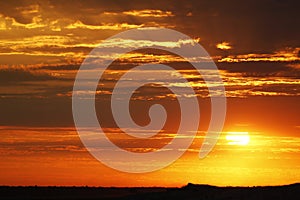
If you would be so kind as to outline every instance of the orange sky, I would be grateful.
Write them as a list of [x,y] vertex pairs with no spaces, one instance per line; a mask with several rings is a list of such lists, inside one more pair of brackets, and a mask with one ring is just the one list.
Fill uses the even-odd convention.
[[[31,1],[4,1],[0,3],[0,152],[0,185],[82,185],[105,186],[181,186],[189,182],[217,185],[273,185],[300,182],[300,138],[299,103],[300,97],[299,18],[297,2],[259,1],[233,1],[229,5],[223,1],[209,2],[196,0],[180,1],[87,1]],[[116,128],[106,107],[114,83],[127,67],[149,63],[158,63],[172,66],[185,76],[190,82],[197,94],[201,115],[197,137],[187,152],[178,160],[171,165],[159,171],[142,174],[130,174],[116,171],[105,166],[90,155],[81,142],[75,130],[72,114],[72,90],[76,74],[82,62],[91,50],[108,37],[126,30],[143,27],[162,27],[174,29],[190,36],[193,42],[201,44],[207,51],[218,67],[224,83],[227,99],[227,114],[224,128],[218,143],[210,154],[204,159],[198,159],[199,150],[209,122],[210,112],[209,95],[204,80],[180,57],[163,51],[143,50],[129,53],[120,58],[102,78],[105,86],[97,91],[96,109],[103,111],[99,118],[109,134],[113,135],[112,141],[125,149],[135,152],[154,149],[161,145],[151,141],[138,141],[136,146],[128,146],[128,141],[115,133]],[[140,95],[134,96],[132,115],[138,123],[145,124],[148,119],[141,105],[152,100],[162,102],[171,113],[165,132],[173,132],[178,125],[176,102],[170,92],[159,87],[154,90],[148,87],[140,88]],[[236,144],[228,139],[228,132],[236,132],[235,136],[242,132],[247,132],[249,140],[246,145]],[[107,44],[107,48],[114,48],[124,45],[144,47],[143,45],[129,41],[115,41]],[[171,83],[177,87],[184,87],[175,83]],[[174,45],[170,40],[167,45]]]

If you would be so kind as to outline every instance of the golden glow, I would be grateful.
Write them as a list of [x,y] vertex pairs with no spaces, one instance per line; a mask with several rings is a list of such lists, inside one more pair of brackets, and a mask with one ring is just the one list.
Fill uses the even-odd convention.
[[226,139],[227,140],[229,145],[247,145],[249,143],[250,139],[248,132],[227,132]]
[[[291,38],[271,37],[269,41],[260,41],[262,35],[253,29],[254,33],[242,34],[252,30],[252,21],[233,35],[231,23],[219,23],[220,16],[226,17],[226,13],[214,9],[198,12],[193,5],[177,6],[157,3],[149,5],[144,2],[139,5],[100,3],[85,3],[79,0],[71,4],[61,1],[42,1],[37,4],[30,1],[23,1],[19,4],[5,2],[0,13],[0,96],[1,124],[8,126],[0,126],[0,185],[59,185],[130,186],[150,186],[179,187],[189,182],[228,186],[237,185],[250,186],[255,185],[286,184],[300,181],[300,125],[297,114],[300,95],[300,62],[298,40],[290,33]],[[109,121],[111,113],[102,107],[110,98],[116,82],[130,67],[151,63],[161,63],[175,68],[180,73],[175,73],[170,77],[163,77],[164,82],[169,82],[168,87],[183,91],[190,86],[176,81],[181,75],[189,81],[197,96],[201,113],[198,133],[188,150],[175,162],[162,170],[145,174],[129,174],[116,171],[105,166],[92,157],[81,142],[72,122],[72,103],[73,86],[76,74],[82,62],[93,48],[97,47],[100,42],[106,53],[96,55],[100,64],[106,63],[113,57],[119,59],[103,75],[96,92],[95,105],[101,104],[97,109],[103,121],[107,135],[120,147],[132,152],[143,153],[156,150],[165,145],[177,135],[173,132],[167,131],[152,139],[141,141],[119,135],[119,128],[111,127]],[[224,130],[233,132],[223,132],[212,152],[204,159],[198,159],[199,150],[205,137],[211,116],[211,97],[218,96],[218,90],[209,94],[205,77],[214,78],[214,71],[207,67],[207,63],[201,66],[201,74],[195,69],[186,65],[185,61],[196,63],[204,62],[210,62],[210,56],[217,63],[226,91],[228,109]],[[139,121],[148,113],[138,106],[150,101],[157,103],[160,99],[168,114],[167,128],[174,129],[179,125],[180,117],[175,104],[179,97],[162,87],[149,85],[139,89],[131,98],[133,114],[137,114],[133,119]],[[171,37],[143,40],[123,38],[106,39],[121,31],[140,27],[150,29],[162,27],[181,31],[194,39],[175,40]],[[210,55],[193,53],[184,58],[166,52],[146,50],[159,46],[174,50],[196,45],[202,44]],[[119,48],[144,49],[122,55],[118,55]],[[209,27],[206,31],[204,21],[208,17],[220,26]],[[136,72],[134,81],[141,82],[145,77],[142,72]],[[77,91],[84,96],[90,95],[93,91]],[[158,85],[161,79],[156,76],[153,82]],[[85,83],[88,89],[92,82],[87,78]],[[147,73],[157,74],[157,71],[149,69]],[[209,83],[213,88],[219,88],[217,84]],[[218,38],[220,32],[224,38]],[[293,27],[292,21],[286,20]],[[293,33],[293,29],[286,31]],[[182,136],[180,140],[187,139]]]
[[[265,133],[253,133],[251,144],[242,147],[245,148],[235,148],[240,146],[228,145],[225,137],[224,144],[221,137],[218,144],[207,158],[202,160],[196,158],[199,152],[199,147],[202,141],[202,135],[196,138],[186,154],[178,160],[168,167],[156,172],[145,174],[133,174],[129,175],[106,167],[91,156],[81,143],[78,135],[73,127],[22,127],[0,126],[1,141],[0,152],[0,171],[3,172],[0,181],[0,185],[60,185],[119,186],[162,186],[176,187],[181,186],[187,182],[197,182],[201,181],[208,184],[227,186],[241,185],[245,186],[264,185],[269,185],[271,180],[273,184],[284,184],[298,181],[300,177],[298,164],[299,162],[300,137],[265,136]],[[117,143],[126,147],[127,141],[120,137],[115,137]],[[120,130],[107,127],[106,131],[113,136]],[[245,136],[246,132],[230,132],[226,134]],[[142,150],[137,146],[130,150],[138,152]],[[166,133],[167,137],[174,137],[171,133]],[[151,146],[151,142],[148,141],[144,144]],[[20,174],[24,177],[32,177],[30,178],[20,178]],[[159,139],[152,142],[163,142]],[[104,177],[103,173],[110,175]]]

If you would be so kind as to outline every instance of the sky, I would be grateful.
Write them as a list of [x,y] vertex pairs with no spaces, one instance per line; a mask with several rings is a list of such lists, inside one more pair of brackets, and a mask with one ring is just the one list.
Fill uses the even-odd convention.
[[[300,79],[299,2],[290,0],[282,1],[273,0],[251,1],[211,1],[197,0],[175,1],[95,1],[30,1],[13,1],[0,1],[0,156],[0,185],[78,185],[101,186],[159,186],[178,187],[190,182],[202,184],[242,186],[265,185],[279,185],[300,182],[300,120]],[[164,130],[150,139],[136,139],[121,133],[113,119],[112,113],[108,108],[113,87],[123,73],[134,66],[152,63],[169,65],[180,72],[188,80],[195,91],[199,104],[201,118],[195,139],[186,152],[176,161],[167,167],[151,173],[131,174],[111,169],[95,159],[84,146],[76,131],[72,114],[72,92],[75,78],[80,66],[91,51],[109,37],[127,30],[146,27],[167,28],[172,29],[188,35],[192,40],[181,43],[199,43],[208,53],[218,68],[226,90],[227,108],[225,123],[217,144],[209,155],[203,159],[199,159],[198,154],[210,120],[210,95],[203,79],[183,58],[170,52],[147,49],[129,52],[116,60],[102,78],[103,85],[99,84],[95,101],[98,119],[110,140],[122,148],[132,152],[145,153],[159,149],[172,139],[180,122],[178,104],[171,91],[159,86],[147,85],[138,89],[131,101],[132,116],[137,124],[146,125],[149,121],[147,110],[151,104],[158,102],[165,106],[168,116]],[[142,44],[122,40],[107,42],[107,48],[117,48],[123,45],[145,48],[150,41],[146,41]],[[169,84],[180,89],[185,87],[175,81]],[[157,74],[155,70],[149,73]]]

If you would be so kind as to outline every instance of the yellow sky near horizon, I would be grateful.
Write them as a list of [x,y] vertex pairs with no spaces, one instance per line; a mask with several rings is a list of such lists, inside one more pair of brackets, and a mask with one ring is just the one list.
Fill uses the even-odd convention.
[[298,181],[300,177],[299,168],[299,138],[279,136],[266,136],[262,133],[256,132],[249,132],[249,142],[246,144],[233,144],[225,137],[229,135],[237,135],[241,132],[233,133],[223,132],[213,152],[203,159],[198,159],[198,153],[201,141],[203,136],[197,136],[194,143],[182,157],[171,165],[159,171],[143,174],[130,174],[114,170],[107,167],[93,158],[84,147],[81,143],[77,134],[73,127],[59,129],[55,128],[1,127],[1,148],[0,153],[2,158],[0,167],[2,172],[5,171],[1,176],[0,185],[41,185],[46,186],[53,185],[84,186],[154,186],[177,187],[183,186],[189,182],[222,186],[242,186],[275,185],[290,184]]

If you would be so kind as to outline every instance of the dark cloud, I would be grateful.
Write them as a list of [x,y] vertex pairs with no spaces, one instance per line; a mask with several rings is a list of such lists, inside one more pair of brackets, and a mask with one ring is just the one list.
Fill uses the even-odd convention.
[[5,70],[0,70],[0,81],[1,85],[5,84],[12,84],[17,82],[36,81],[57,80],[55,79],[57,78],[47,75],[48,74],[37,73],[35,74],[29,71],[20,69],[3,69]]
[[43,66],[38,68],[37,70],[45,69],[48,70],[56,70],[54,71],[61,70],[78,70],[80,67],[80,65],[58,65],[54,66]]
[[[282,1],[272,0],[240,1],[236,0],[224,1],[220,0],[208,1],[198,0],[176,1],[140,1],[136,0],[124,1],[100,1],[92,0],[84,1],[78,0],[73,2],[67,1],[4,1],[0,3],[0,13],[13,18],[18,22],[26,24],[31,23],[33,15],[26,15],[22,14],[22,8],[27,10],[29,5],[38,5],[39,11],[34,15],[41,16],[43,21],[47,21],[59,20],[58,24],[63,26],[79,20],[85,24],[92,25],[98,25],[102,23],[119,23],[142,24],[146,22],[152,22],[168,24],[176,27],[174,28],[193,37],[199,37],[202,39],[201,44],[213,55],[221,53],[215,48],[215,44],[223,41],[227,41],[235,47],[229,52],[236,54],[256,52],[257,53],[266,52],[270,53],[276,50],[287,47],[298,47],[300,44],[298,38],[300,31],[299,25],[300,21],[298,9],[300,5],[299,1],[293,0]],[[105,12],[111,12],[120,13],[131,10],[142,10],[145,9],[156,9],[174,12],[174,17],[164,18],[145,18],[134,16],[114,15],[101,15]],[[87,35],[92,38],[91,31],[85,30],[75,31],[77,30],[63,30],[64,33],[72,33],[76,35]],[[117,31],[106,31],[100,30],[97,37],[106,38]],[[190,12],[190,16],[186,15]]]
[[72,113],[71,98],[45,98],[41,99],[37,98],[1,98],[0,101],[1,112],[0,119],[0,125],[4,125],[35,126],[70,126],[74,126],[73,122]]
[[193,1],[191,11],[194,14],[187,20],[182,17],[177,24],[179,24],[180,30],[192,35],[197,35],[207,41],[206,47],[212,54],[217,52],[210,46],[212,42],[228,41],[235,47],[229,52],[234,53],[265,52],[271,52],[279,48],[290,46],[300,46],[297,36],[300,30],[298,25],[299,21],[298,13],[299,1],[286,1],[283,3],[279,3],[278,1],[264,0],[262,1],[197,1],[199,2]]
[[6,16],[10,16],[14,18],[19,22],[24,23],[29,23],[31,22],[31,18],[26,17],[22,15],[20,11],[18,11],[17,7],[25,7],[30,5],[34,3],[31,1],[15,0],[13,1],[1,1],[0,4],[0,13]]

